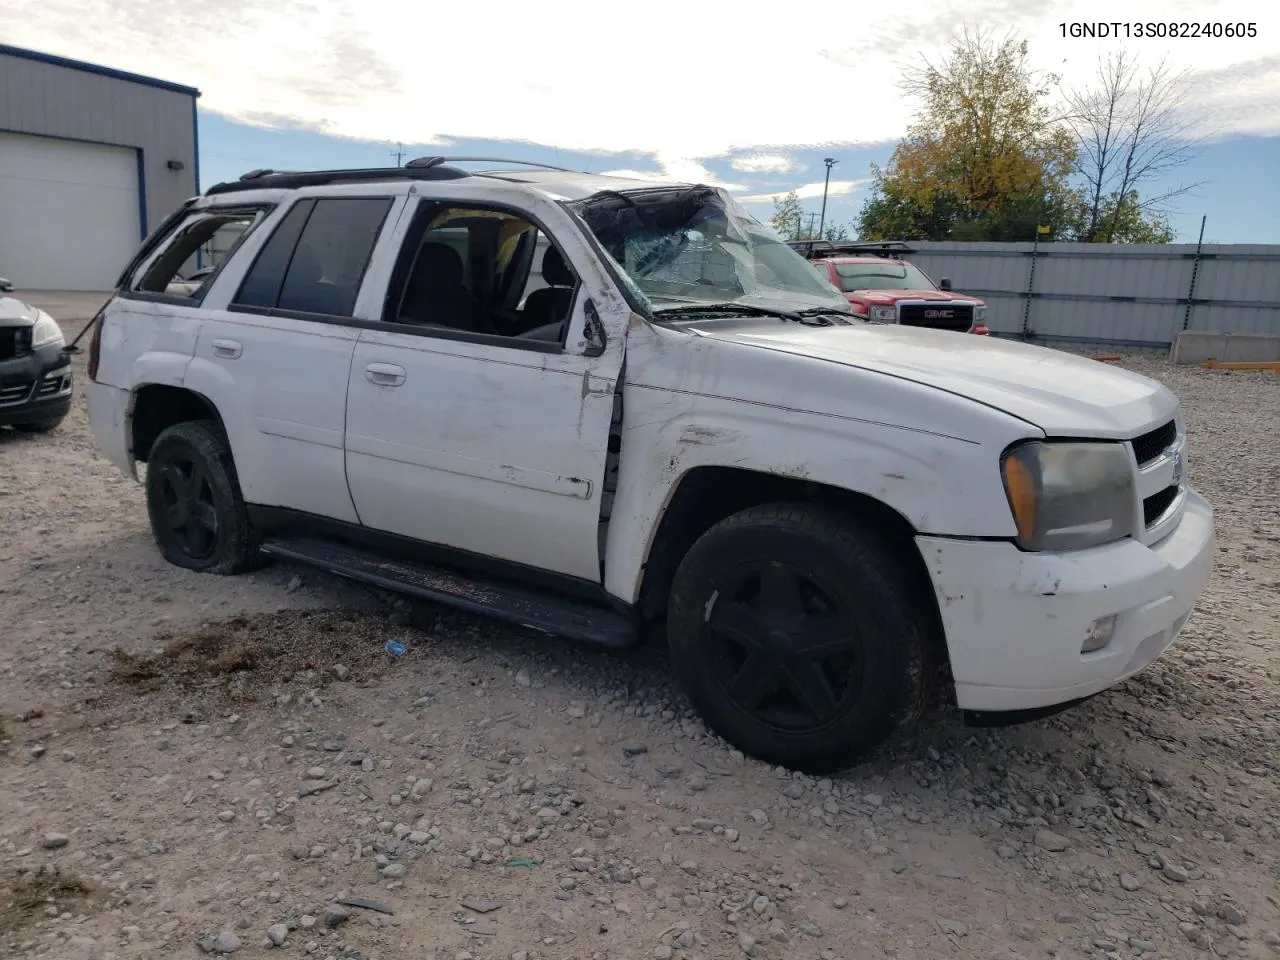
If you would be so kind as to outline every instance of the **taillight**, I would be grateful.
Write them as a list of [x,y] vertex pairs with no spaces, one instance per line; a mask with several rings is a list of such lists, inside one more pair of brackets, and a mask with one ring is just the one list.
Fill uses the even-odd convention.
[[103,321],[106,310],[106,304],[98,312],[91,321],[94,328],[91,335],[89,347],[88,370],[88,377],[96,383],[100,358]]

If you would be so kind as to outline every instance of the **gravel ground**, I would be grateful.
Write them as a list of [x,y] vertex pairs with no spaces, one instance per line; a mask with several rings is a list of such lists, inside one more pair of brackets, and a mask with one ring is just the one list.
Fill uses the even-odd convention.
[[[1217,374],[1132,356],[1126,365],[1164,380],[1183,398],[1191,439],[1193,480],[1219,511],[1219,561],[1206,597],[1179,644],[1145,674],[1056,719],[999,731],[966,730],[954,711],[939,710],[894,751],[840,777],[815,781],[745,759],[705,731],[668,680],[659,649],[622,655],[586,650],[473,618],[411,605],[284,564],[234,580],[196,575],[163,564],[150,542],[140,490],[95,455],[81,399],[63,428],[43,438],[0,432],[0,897],[0,955],[90,959],[222,955],[407,960],[481,958],[932,958],[1280,956],[1280,666],[1275,625],[1280,619],[1280,378],[1269,374]],[[387,638],[408,646],[398,659],[382,650]]]

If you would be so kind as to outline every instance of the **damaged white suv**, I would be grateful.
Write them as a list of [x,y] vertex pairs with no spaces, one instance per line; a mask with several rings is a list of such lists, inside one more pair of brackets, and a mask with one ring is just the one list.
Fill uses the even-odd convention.
[[[1024,719],[1083,699],[1145,668],[1176,638],[1207,581],[1213,553],[1212,509],[1186,482],[1184,429],[1176,398],[1158,383],[1094,361],[1007,341],[863,322],[800,256],[718,189],[602,177],[548,168],[472,170],[435,156],[394,169],[293,173],[255,172],[189,201],[145,242],[98,318],[91,338],[89,406],[100,449],[130,475],[144,461],[148,508],[159,550],[175,565],[235,574],[272,555],[571,638],[621,647],[663,626],[679,681],[707,722],[739,748],[767,761],[816,772],[848,766],[922,709],[930,681],[948,664],[958,704],[975,723]],[[213,270],[183,296],[168,291],[219,230],[237,238]]]

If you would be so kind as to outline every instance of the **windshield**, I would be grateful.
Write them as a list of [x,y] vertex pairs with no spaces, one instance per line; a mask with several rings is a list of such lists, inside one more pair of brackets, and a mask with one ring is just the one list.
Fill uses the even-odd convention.
[[910,264],[884,263],[835,263],[841,289],[846,292],[858,290],[929,290],[936,289],[935,285],[917,268]]
[[770,229],[746,212],[722,190],[702,186],[622,192],[605,191],[585,200],[578,211],[601,244],[655,311],[702,303],[733,303],[793,311],[824,310],[848,314],[850,307],[842,295]]

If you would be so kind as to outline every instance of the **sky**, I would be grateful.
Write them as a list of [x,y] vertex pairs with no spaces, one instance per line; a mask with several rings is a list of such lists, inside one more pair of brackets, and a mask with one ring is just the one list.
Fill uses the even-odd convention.
[[653,0],[641,7],[493,0],[485,4],[407,6],[396,0],[223,0],[215,5],[181,0],[6,0],[5,42],[199,87],[202,187],[256,167],[310,168],[390,164],[399,143],[407,156],[441,153],[494,155],[600,172],[628,172],[725,186],[762,216],[772,212],[772,196],[795,188],[807,212],[820,213],[825,157],[834,157],[826,221],[846,224],[857,214],[869,187],[870,164],[886,162],[914,109],[896,84],[904,66],[939,54],[964,27],[1008,29],[1027,39],[1035,67],[1059,73],[1066,88],[1088,82],[1100,57],[1124,47],[1149,66],[1166,57],[1171,68],[1192,70],[1196,132],[1206,140],[1199,156],[1159,187],[1199,184],[1177,201],[1171,218],[1181,240],[1195,241],[1203,214],[1211,242],[1280,242],[1280,6],[1227,4],[1224,0],[1134,0],[1124,6],[1126,22],[1256,23],[1256,38],[1105,39],[1072,37],[1069,23],[1115,21],[1117,5],[1097,0],[924,0],[871,15],[864,4],[834,4],[821,9],[821,30],[794,28],[721,0]]

